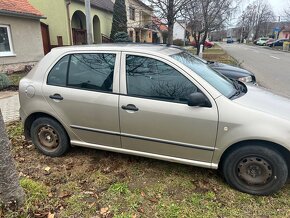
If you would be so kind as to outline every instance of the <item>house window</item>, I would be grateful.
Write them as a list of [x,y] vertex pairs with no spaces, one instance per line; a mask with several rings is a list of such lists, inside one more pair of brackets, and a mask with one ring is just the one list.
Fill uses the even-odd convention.
[[129,7],[129,16],[130,20],[135,20],[135,8],[131,7]]
[[130,31],[129,33],[131,40],[133,37],[133,31]]
[[14,55],[12,45],[12,41],[11,37],[10,28],[8,25],[0,25],[0,57],[3,56],[9,56]]

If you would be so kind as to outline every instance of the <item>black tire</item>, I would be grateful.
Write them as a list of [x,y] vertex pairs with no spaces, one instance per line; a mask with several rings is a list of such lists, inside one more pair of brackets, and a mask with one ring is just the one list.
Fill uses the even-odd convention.
[[237,189],[242,192],[257,195],[268,195],[272,194],[276,192],[283,187],[287,180],[288,176],[288,169],[287,164],[283,157],[276,151],[267,147],[258,145],[248,145],[236,149],[229,153],[226,157],[223,163],[222,167],[222,171],[226,181],[232,187]]
[[70,147],[69,139],[67,134],[65,130],[60,123],[59,123],[53,119],[46,117],[42,117],[38,118],[32,123],[31,128],[31,135],[32,141],[33,143],[40,152],[48,156],[55,157],[61,156],[62,155],[66,152],[67,152]]

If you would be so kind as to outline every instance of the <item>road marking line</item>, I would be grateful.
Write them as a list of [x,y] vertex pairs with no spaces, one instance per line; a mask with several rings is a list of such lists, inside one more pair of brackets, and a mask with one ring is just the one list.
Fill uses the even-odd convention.
[[280,59],[280,58],[273,56],[269,56],[275,59]]

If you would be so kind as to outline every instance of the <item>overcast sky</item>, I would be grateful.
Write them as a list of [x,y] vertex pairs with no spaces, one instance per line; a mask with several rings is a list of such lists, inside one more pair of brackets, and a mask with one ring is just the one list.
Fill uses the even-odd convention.
[[[284,12],[284,9],[290,6],[290,0],[265,0],[265,2],[268,2],[271,6],[276,16],[283,16]],[[243,2],[241,4],[241,8],[245,8],[246,6],[252,2],[254,1],[252,0],[243,0]]]
[[[284,11],[286,8],[290,9],[290,0],[264,0],[264,1],[269,3],[271,6],[276,16],[277,22],[278,20],[278,16],[281,16],[281,20],[283,21]],[[240,7],[240,9],[238,13],[237,11],[235,18],[234,16],[231,22],[233,24],[235,24],[237,19],[238,19],[243,10],[244,9],[251,3],[255,0],[242,0]],[[149,4],[147,0],[143,0],[143,2],[149,5]]]
[[290,1],[284,0],[269,0],[269,2],[272,6],[275,14],[277,15],[275,16],[283,16],[284,9],[290,6]]

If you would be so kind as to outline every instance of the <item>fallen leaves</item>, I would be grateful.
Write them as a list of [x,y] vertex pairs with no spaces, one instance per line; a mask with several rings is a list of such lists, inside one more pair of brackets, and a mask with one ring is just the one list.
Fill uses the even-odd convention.
[[63,191],[64,192],[60,192],[58,196],[60,198],[66,198],[71,196],[71,193],[70,193]]
[[55,217],[54,213],[49,212],[47,218],[54,218]]

